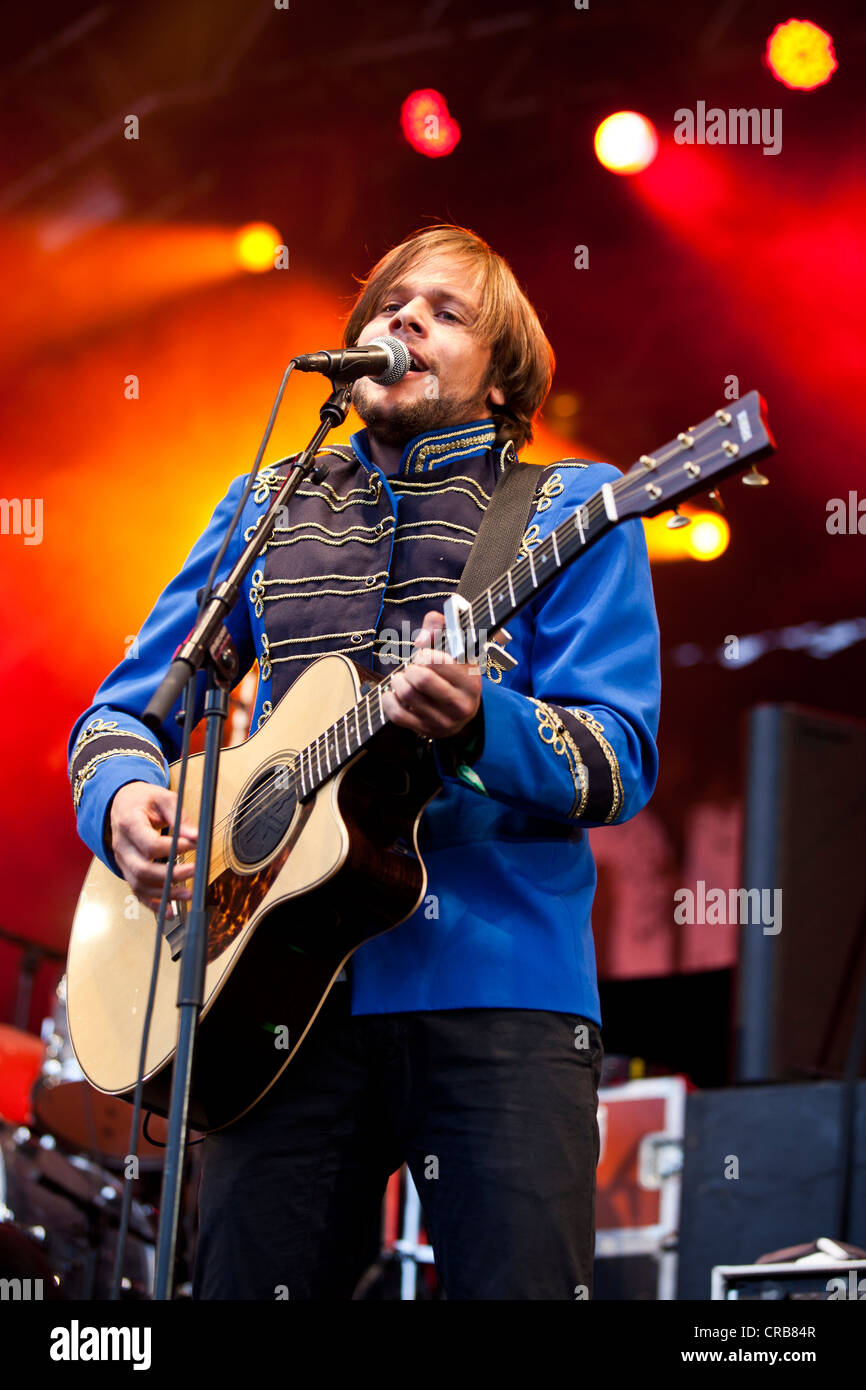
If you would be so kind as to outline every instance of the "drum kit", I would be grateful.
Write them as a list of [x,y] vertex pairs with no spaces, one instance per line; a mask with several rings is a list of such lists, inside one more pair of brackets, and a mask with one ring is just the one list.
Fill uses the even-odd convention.
[[[64,977],[58,986],[52,1016],[43,1022],[41,1040],[19,1029],[0,1023],[0,1281],[17,1280],[32,1298],[85,1300],[110,1298],[124,1183],[135,1183],[119,1293],[123,1299],[146,1299],[152,1297],[165,1122],[155,1116],[141,1126],[134,1163],[129,1143],[133,1108],[125,1101],[96,1091],[85,1078],[73,1054],[67,1023]],[[195,1146],[189,1147],[184,1201],[179,1233],[178,1294],[189,1294],[199,1165]]]

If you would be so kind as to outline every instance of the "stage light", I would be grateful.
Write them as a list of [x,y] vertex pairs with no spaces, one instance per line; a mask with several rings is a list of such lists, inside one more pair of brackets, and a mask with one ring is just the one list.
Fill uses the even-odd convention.
[[717,513],[693,508],[687,502],[678,509],[679,518],[687,520],[687,525],[681,520],[672,530],[670,524],[674,517],[672,512],[667,512],[642,520],[650,559],[653,564],[697,560],[711,560],[717,558],[727,549],[730,533],[726,519]]
[[546,410],[562,425],[567,425],[573,422],[579,411],[579,399],[572,391],[553,392],[548,399]]
[[789,88],[803,90],[812,90],[828,81],[838,67],[831,35],[812,22],[792,19],[777,26],[766,43],[765,62],[776,79]]
[[696,516],[689,527],[684,529],[684,540],[689,553],[697,560],[711,560],[716,558],[726,550],[729,542],[730,532],[728,524],[722,516],[711,513],[704,513]]
[[634,111],[622,111],[613,114],[602,121],[595,132],[594,145],[596,156],[604,167],[618,174],[632,174],[647,168],[655,158],[658,148],[658,138],[653,124],[645,117]]
[[266,223],[251,223],[241,228],[235,237],[235,249],[238,261],[245,269],[253,273],[260,273],[273,269],[281,242],[280,235],[274,227]]
[[406,98],[401,107],[401,126],[407,142],[417,151],[430,158],[442,157],[451,153],[461,138],[460,128],[449,112],[446,100],[442,94],[434,89],[420,89],[413,92]]

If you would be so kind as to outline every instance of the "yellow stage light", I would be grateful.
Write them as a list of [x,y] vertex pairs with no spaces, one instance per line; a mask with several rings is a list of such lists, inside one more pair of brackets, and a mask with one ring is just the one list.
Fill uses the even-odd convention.
[[235,247],[238,260],[245,270],[255,273],[262,273],[274,268],[281,243],[280,235],[274,227],[269,224],[261,222],[248,224],[240,229],[235,238]]
[[670,528],[672,512],[666,512],[644,520],[643,525],[651,562],[655,564],[693,560],[711,560],[719,557],[728,547],[730,533],[727,521],[718,512],[693,509],[687,504],[679,508],[680,516],[688,519],[690,524]]
[[819,26],[809,21],[791,19],[785,23],[777,25],[766,44],[765,61],[776,78],[790,89],[813,90],[829,81],[838,66],[831,35]]
[[699,560],[713,560],[725,551],[729,543],[730,529],[724,517],[714,513],[701,513],[696,516],[688,528],[683,528],[685,533],[684,538],[687,548],[692,557]]

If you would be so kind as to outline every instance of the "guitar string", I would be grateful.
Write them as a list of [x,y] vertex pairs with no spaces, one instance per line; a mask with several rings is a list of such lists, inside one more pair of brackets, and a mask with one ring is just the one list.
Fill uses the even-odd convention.
[[[358,747],[352,749],[345,728],[343,734],[347,750],[345,755],[340,751],[339,734],[339,724],[348,725],[349,714],[357,711],[379,692],[388,693],[393,676],[413,661],[411,657],[386,677],[358,703],[302,750],[293,764],[288,785],[274,788],[272,784],[266,787],[254,797],[243,803],[234,816],[234,825],[238,826],[251,817],[257,817],[268,804],[278,804],[286,791],[295,791],[299,785],[303,786],[302,766],[305,759],[312,772],[312,752],[317,752],[317,761],[320,765],[318,745],[325,741],[330,752],[330,735],[332,735],[337,767],[325,777],[319,785],[323,784],[362,748],[365,738]],[[582,510],[589,522],[604,509],[603,498],[597,501],[597,495],[582,506]],[[509,572],[516,579],[517,586],[521,586],[521,581],[527,577],[527,569],[532,573],[532,568],[526,559],[516,563]],[[632,478],[630,469],[628,473],[612,485],[614,490],[624,491],[623,484],[631,485],[647,476],[639,474]],[[662,453],[655,461],[657,465],[681,454],[682,446],[678,440],[678,445],[667,454]],[[692,433],[696,440],[717,429],[718,425],[710,423],[702,436],[700,428]],[[233,817],[231,812],[213,828],[215,832],[223,828]],[[697,467],[713,455],[704,455],[692,460]],[[475,606],[484,596],[480,595],[471,606],[470,615],[475,616]],[[223,865],[227,862],[221,853],[217,858]],[[389,722],[386,717],[385,723],[377,727],[376,733]],[[532,589],[537,589],[537,583],[532,583]],[[461,616],[461,624],[467,629]],[[187,859],[188,854],[178,858]],[[360,715],[357,723],[360,729]],[[372,721],[368,719],[368,728]]]
[[[230,812],[214,828],[215,834],[233,819],[236,828],[252,817],[258,817],[267,805],[277,805],[287,791],[296,791],[298,785],[304,785],[301,770],[304,759],[312,771],[312,754],[324,740],[330,751],[330,736],[333,735],[333,744],[337,765],[322,781],[321,785],[360,751],[366,739],[356,748],[352,750],[344,729],[347,748],[345,756],[340,750],[339,737],[339,723],[347,725],[349,715],[357,711],[379,693],[388,693],[393,676],[411,664],[411,657],[380,682],[360,701],[301,751],[291,767],[292,771],[287,785],[275,789],[272,784],[266,787],[254,797],[242,803],[236,814]],[[604,500],[596,495],[580,508],[590,523],[604,509]],[[527,576],[527,570],[532,574],[532,568],[526,559],[516,563],[508,573],[513,576],[518,587]],[[614,491],[624,492],[623,484],[631,485],[647,476],[649,472],[631,477],[632,470],[638,465],[633,465],[629,472],[612,485]],[[683,446],[678,442],[667,454],[662,453],[655,460],[656,464],[662,464],[681,454]],[[696,441],[720,427],[710,422],[702,434],[700,427],[692,434]],[[225,867],[228,861],[221,852],[214,856],[213,868]],[[710,454],[691,459],[698,467],[714,455]],[[470,616],[475,617],[475,606],[484,596],[480,595],[470,607]],[[178,861],[185,861],[194,855],[195,850],[178,857]],[[378,726],[374,732],[378,732],[389,722],[386,717],[384,724]],[[437,632],[440,648],[444,635]],[[461,625],[467,630],[461,615]],[[537,589],[537,584],[533,583],[532,588]],[[360,729],[360,715],[357,723]],[[368,718],[368,728],[371,722]]]
[[[412,663],[412,656],[391,672],[348,711],[301,750],[291,767],[291,773],[287,785],[276,788],[271,784],[242,803],[236,812],[231,811],[214,826],[214,836],[232,821],[235,829],[251,818],[257,818],[267,806],[279,804],[287,791],[294,791],[304,782],[300,770],[304,760],[311,768],[313,752],[319,752],[317,745],[325,744],[330,751],[330,740],[331,735],[338,766],[324,778],[320,786],[341,769],[341,759],[349,760],[362,750],[365,737],[357,748],[351,750],[344,730],[347,747],[346,755],[340,753],[339,738],[339,723],[347,724],[349,716],[368,704],[372,698],[391,692],[392,678]],[[604,498],[597,493],[560,524],[564,526],[580,511],[589,524],[605,510]],[[611,485],[613,493],[621,493],[650,477],[655,469],[631,476],[639,461],[624,475]],[[522,587],[522,581],[535,572],[527,557],[521,558],[507,571],[515,588]],[[724,427],[720,422],[708,421],[706,430],[700,427],[690,433],[695,442]],[[678,440],[668,453],[663,452],[654,459],[657,466],[683,454],[684,447]],[[228,860],[221,851],[212,856],[212,869],[220,869],[227,866]],[[715,450],[708,454],[690,458],[693,464],[699,467],[719,451]],[[475,606],[490,591],[486,589],[470,606],[469,616],[475,618]],[[190,861],[195,854],[194,850],[177,857],[177,863]],[[435,634],[440,650],[445,639],[444,631]],[[374,732],[378,732],[390,722],[387,718]],[[468,631],[461,614],[461,626]],[[533,582],[532,589],[537,591],[538,585]],[[550,541],[548,535],[542,545]],[[372,722],[368,717],[368,729]]]
[[[274,787],[272,777],[263,789],[242,801],[236,812],[231,811],[214,826],[214,836],[232,820],[236,829],[249,820],[257,818],[264,810],[278,803],[286,792],[295,792],[301,780],[298,770],[304,762],[311,767],[313,755],[321,766],[321,748],[327,746],[326,763],[332,748],[338,765],[323,780],[329,780],[340,767],[342,758],[352,756],[361,751],[365,737],[358,748],[351,750],[344,730],[343,736],[347,750],[345,756],[340,749],[339,723],[347,724],[349,715],[358,710],[358,727],[362,726],[360,709],[364,707],[368,731],[373,723],[370,701],[392,691],[393,676],[406,668],[412,662],[410,657],[381,680],[364,697],[299,752],[291,766],[291,773],[284,786]],[[583,510],[590,523],[604,508],[602,500],[593,505],[584,504]],[[216,855],[212,852],[211,869],[216,870],[226,866],[228,861],[221,849]],[[440,631],[435,634],[434,646],[444,649],[446,634]],[[520,588],[520,577],[517,573],[519,562],[510,570],[515,588]],[[177,856],[177,862],[191,861],[195,850]],[[377,727],[373,732],[378,732],[390,722],[386,717],[384,723],[378,726],[378,711],[376,715]],[[465,631],[464,615],[460,614],[460,621]],[[525,578],[527,566],[522,571]]]
[[[312,770],[312,756],[317,744],[327,741],[329,753],[332,741],[338,765],[335,771],[340,770],[339,765],[340,761],[344,756],[353,757],[356,752],[360,751],[360,745],[352,750],[344,728],[343,738],[346,742],[347,752],[345,756],[340,749],[340,738],[339,723],[346,724],[350,715],[368,703],[380,690],[384,693],[388,693],[393,675],[404,669],[414,659],[410,657],[407,661],[402,663],[371,691],[366,695],[362,701],[358,702],[337,721],[322,733],[299,753],[293,768],[299,768],[304,760]],[[532,572],[532,568],[527,560],[519,560],[509,571],[516,581],[516,587],[521,587],[521,581],[527,577],[527,571]],[[584,504],[582,509],[589,521],[593,520],[604,508],[603,500],[596,502],[594,498],[589,500],[596,505]],[[252,813],[257,815],[260,808],[255,800],[244,806],[244,814]],[[618,483],[613,485],[615,489],[627,481],[632,485],[638,480],[625,475]],[[474,618],[476,605],[482,604],[483,594],[472,603],[469,614]],[[711,455],[704,455],[692,461],[698,466],[705,462]],[[661,457],[657,462],[666,462],[669,458],[674,457],[677,450],[672,450],[670,454]],[[258,795],[263,797],[271,794],[272,789],[268,788]],[[294,782],[294,787],[303,779],[295,775]],[[538,586],[534,581],[531,588],[536,591]],[[714,428],[711,424],[705,434]],[[323,781],[328,779],[334,773],[330,773]],[[543,544],[549,541],[550,537],[546,537]],[[468,630],[468,624],[464,624],[464,630]],[[694,438],[700,437],[696,430]],[[280,792],[290,788],[279,788]],[[239,812],[239,820],[244,818]],[[375,732],[379,732],[380,725]],[[333,740],[328,736],[333,735]],[[360,715],[358,721],[360,727]],[[485,590],[484,595],[489,591]]]

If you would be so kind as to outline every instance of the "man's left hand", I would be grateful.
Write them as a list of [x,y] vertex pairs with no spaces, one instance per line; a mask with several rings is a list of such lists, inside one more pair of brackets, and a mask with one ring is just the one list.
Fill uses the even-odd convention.
[[481,673],[477,662],[456,662],[446,651],[433,648],[434,635],[446,626],[442,612],[430,611],[425,616],[416,641],[412,662],[390,676],[391,689],[382,695],[383,711],[390,721],[426,737],[439,739],[452,737],[461,731],[477,713],[481,700]]

